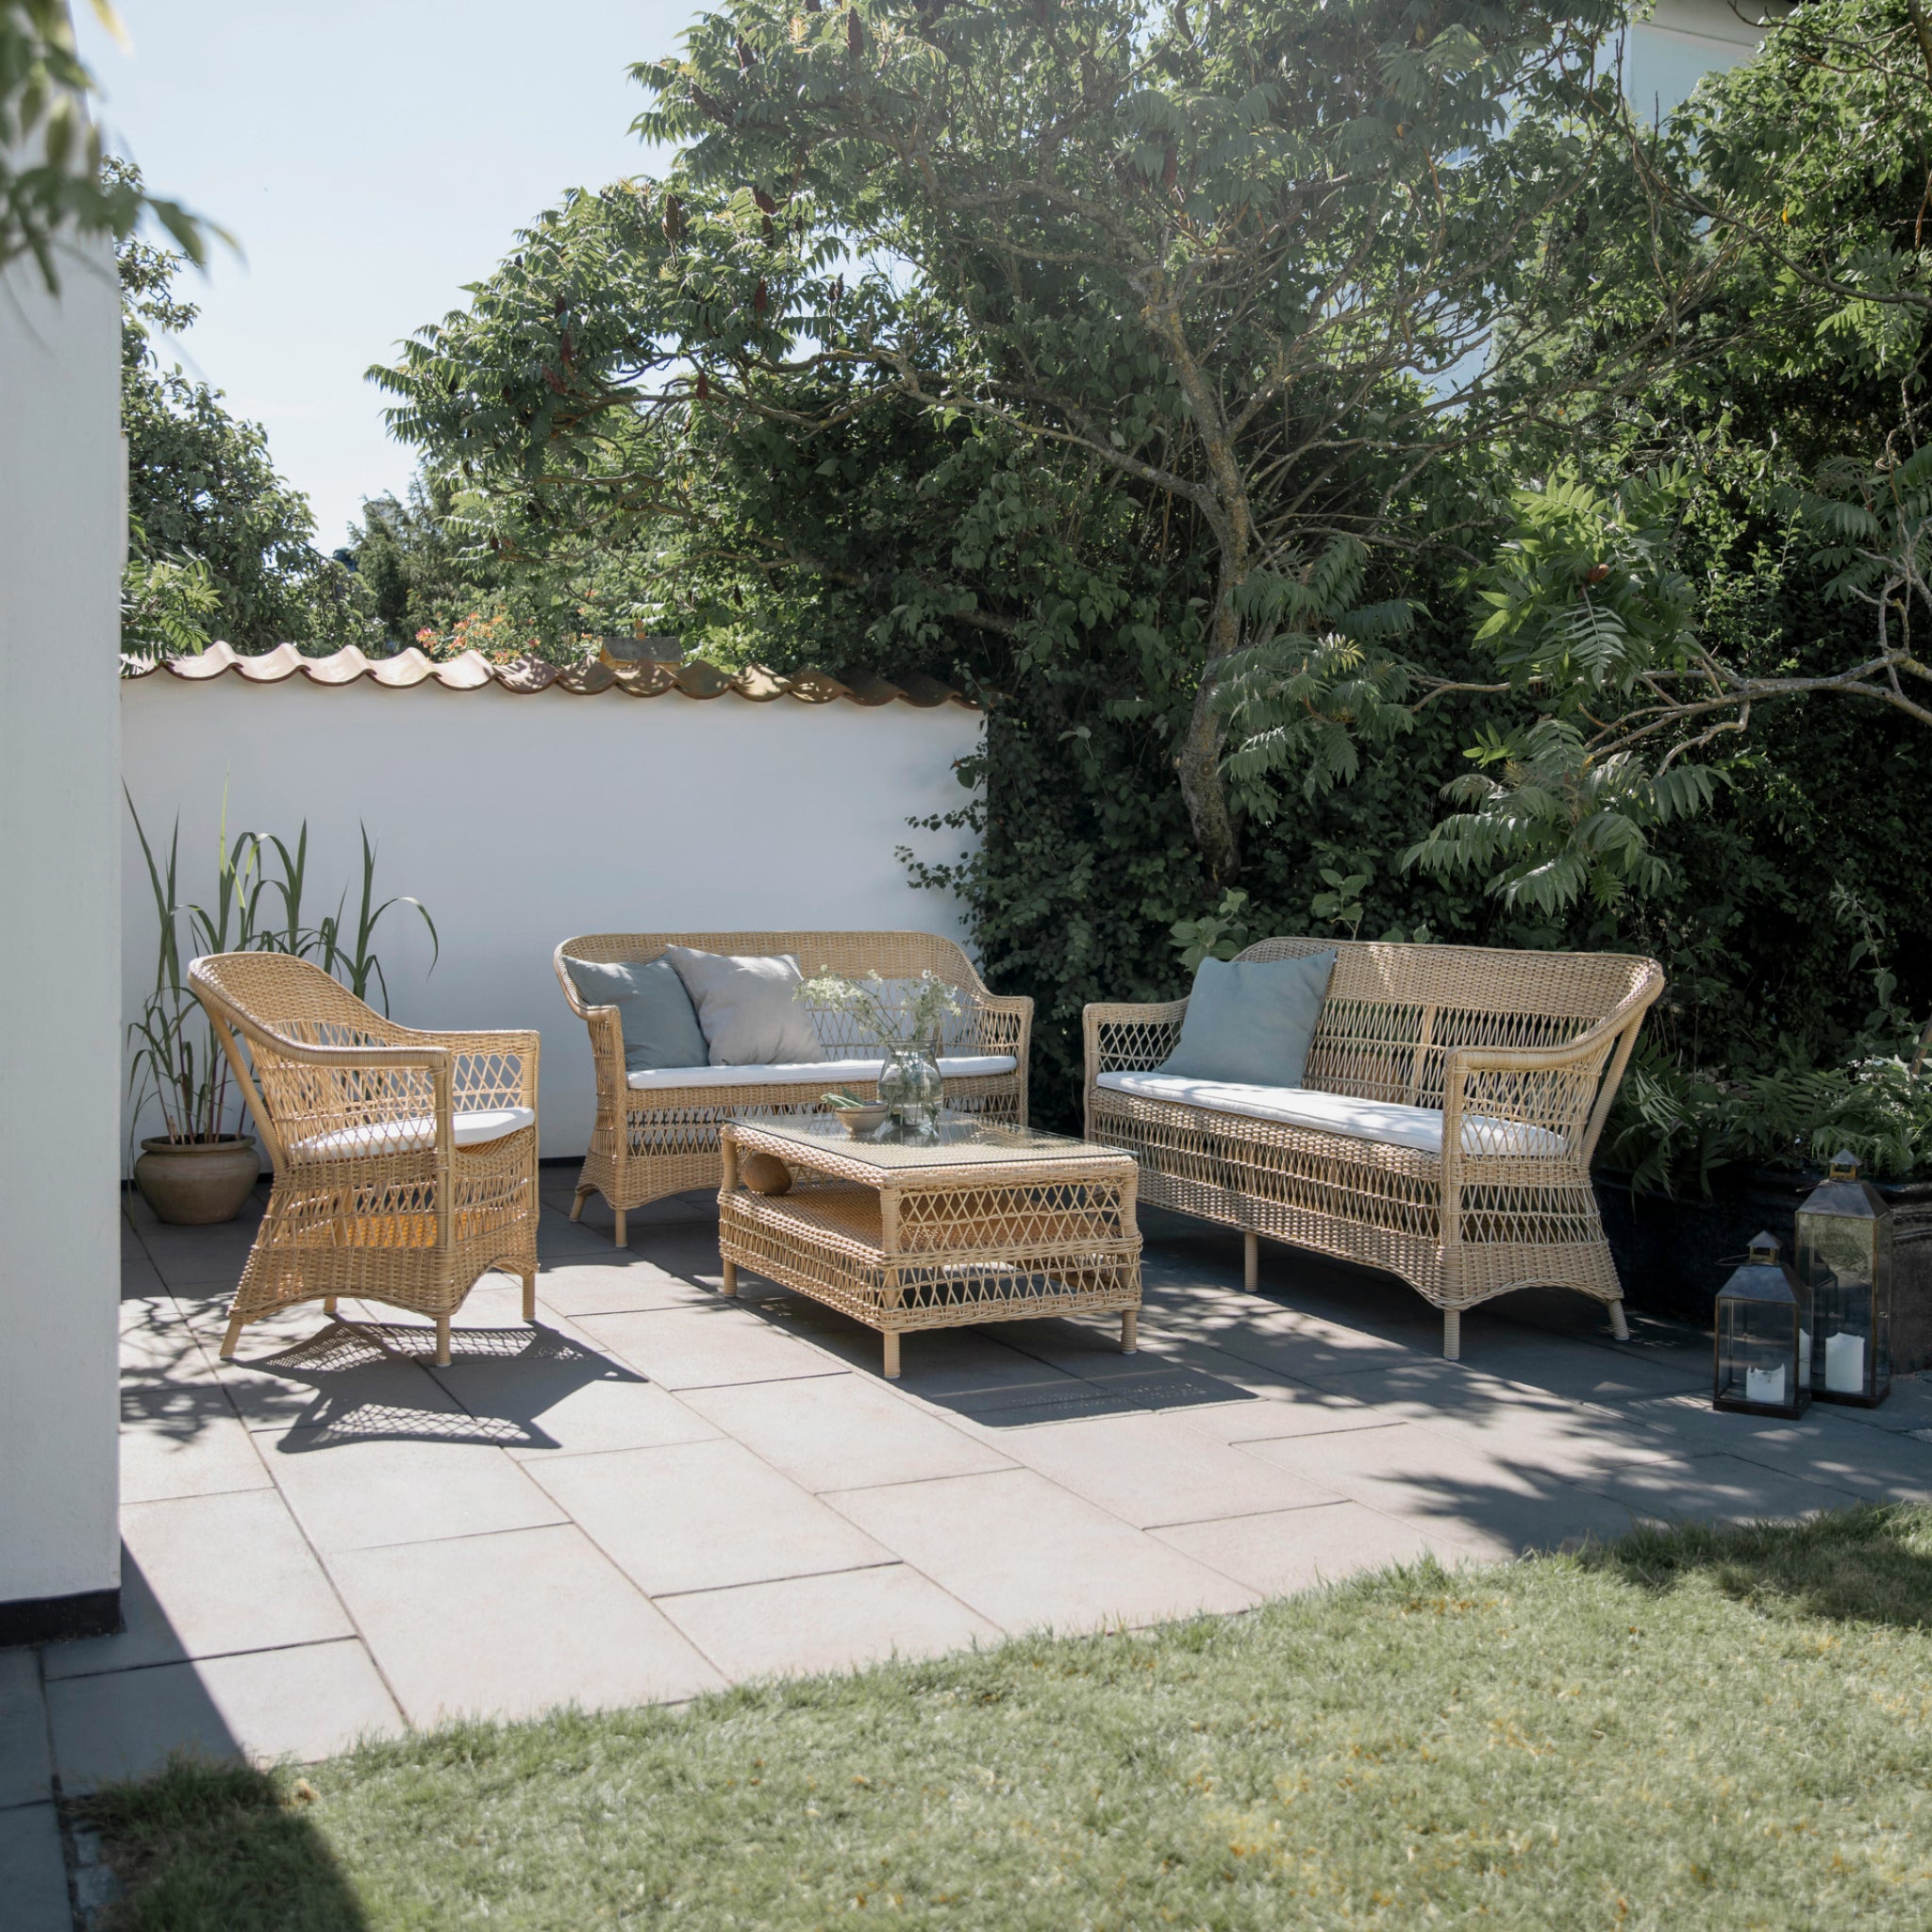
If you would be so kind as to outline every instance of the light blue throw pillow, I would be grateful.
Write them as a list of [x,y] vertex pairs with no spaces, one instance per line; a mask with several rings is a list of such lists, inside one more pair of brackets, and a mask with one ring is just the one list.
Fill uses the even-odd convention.
[[626,1072],[708,1065],[708,1045],[691,999],[678,973],[662,958],[646,962],[592,962],[565,957],[564,965],[586,1006],[615,1006],[619,1010]]
[[1272,960],[1203,960],[1198,968],[1177,1043],[1158,1072],[1204,1080],[1292,1088],[1303,1086],[1307,1057],[1338,954],[1332,947],[1307,956]]

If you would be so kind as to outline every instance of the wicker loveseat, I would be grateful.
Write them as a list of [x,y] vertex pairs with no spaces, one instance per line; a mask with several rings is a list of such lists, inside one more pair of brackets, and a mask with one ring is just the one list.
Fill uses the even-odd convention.
[[1642,958],[1277,938],[1248,947],[1242,960],[1305,956],[1334,946],[1339,955],[1300,1089],[1207,1084],[1157,1071],[1175,1045],[1188,1001],[1085,1008],[1087,1137],[1137,1156],[1142,1200],[1243,1230],[1248,1286],[1255,1286],[1258,1234],[1395,1273],[1444,1312],[1444,1355],[1459,1355],[1459,1310],[1521,1286],[1565,1286],[1607,1304],[1616,1336],[1625,1338],[1621,1291],[1590,1183],[1591,1158],[1645,1012],[1663,988],[1660,968]]
[[626,1210],[684,1191],[721,1185],[720,1123],[748,1115],[814,1111],[826,1090],[844,1086],[862,1098],[873,1098],[882,1063],[876,1047],[860,1038],[849,1017],[814,1008],[812,1022],[828,1058],[824,1062],[766,1066],[711,1066],[626,1073],[618,1008],[587,1006],[566,969],[566,960],[645,963],[673,944],[731,956],[793,956],[808,978],[824,969],[855,978],[875,970],[885,980],[914,980],[926,970],[958,989],[964,1012],[945,1028],[940,1061],[947,1106],[1017,1123],[1026,1121],[1031,999],[991,995],[956,942],[921,932],[796,932],[594,934],[567,940],[555,950],[556,974],[571,1007],[588,1024],[595,1068],[597,1116],[572,1211],[575,1220],[591,1192],[601,1193],[615,1212],[615,1242],[626,1242]]

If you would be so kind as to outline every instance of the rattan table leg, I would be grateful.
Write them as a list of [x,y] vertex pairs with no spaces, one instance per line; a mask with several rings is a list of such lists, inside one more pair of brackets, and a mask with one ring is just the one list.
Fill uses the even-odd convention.
[[883,1336],[883,1372],[886,1379],[899,1379],[901,1375],[900,1344],[901,1340],[900,1333],[895,1330],[887,1330]]

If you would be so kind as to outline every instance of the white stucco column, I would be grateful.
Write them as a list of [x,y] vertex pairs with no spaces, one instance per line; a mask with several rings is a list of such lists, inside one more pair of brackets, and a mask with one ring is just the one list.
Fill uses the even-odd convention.
[[116,1358],[119,1285],[120,881],[117,667],[120,572],[125,545],[125,469],[119,425],[119,298],[111,253],[106,244],[60,251],[61,294],[50,296],[30,261],[0,271],[0,1644],[116,1627],[119,1580]]

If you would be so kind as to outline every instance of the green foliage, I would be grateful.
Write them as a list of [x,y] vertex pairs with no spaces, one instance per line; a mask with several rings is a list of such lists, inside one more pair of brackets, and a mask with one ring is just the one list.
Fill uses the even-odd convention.
[[1206,958],[1230,962],[1254,938],[1242,913],[1250,896],[1242,888],[1228,889],[1216,910],[1194,920],[1177,921],[1171,929],[1172,938],[1181,950],[1180,964],[1191,974]]
[[[158,221],[186,257],[201,263],[210,236],[227,237],[172,200],[149,195],[137,173],[103,171],[100,140],[90,111],[96,82],[76,52],[68,0],[0,0],[0,268],[21,258],[31,258],[50,293],[60,288],[57,258],[63,237],[108,234],[125,242],[144,215]],[[95,16],[120,39],[119,20],[107,0],[91,0]]]
[[[123,428],[127,441],[130,558],[124,585],[124,648],[135,655],[198,649],[211,637],[223,638],[243,652],[260,652],[289,639],[318,652],[373,641],[369,616],[343,567],[315,551],[308,502],[275,472],[262,427],[229,415],[219,391],[161,362],[156,338],[180,334],[192,325],[198,310],[174,292],[182,258],[128,238],[116,250],[123,291]],[[140,174],[127,163],[109,159],[102,178],[140,185]]]
[[387,1012],[389,989],[374,941],[378,924],[391,908],[401,904],[414,909],[432,937],[432,971],[441,947],[429,912],[416,899],[396,895],[377,904],[374,897],[375,848],[363,827],[359,899],[353,935],[346,922],[347,887],[333,912],[305,923],[308,825],[303,822],[292,848],[276,836],[249,831],[227,836],[225,794],[212,904],[208,906],[180,900],[178,818],[163,856],[151,843],[130,795],[126,798],[147,871],[158,921],[155,983],[127,1031],[131,1111],[136,1118],[151,1098],[162,1112],[166,1136],[176,1141],[210,1141],[233,1131],[231,1070],[185,976],[185,963],[199,956],[260,950],[314,959],[365,1000],[373,983]]
[[1634,1056],[1607,1129],[1602,1155],[1607,1165],[1628,1174],[1635,1187],[1662,1192],[1710,1191],[1711,1174],[1720,1166],[1738,1161],[1776,1168],[1822,1168],[1840,1148],[1849,1149],[1870,1174],[1900,1178],[1932,1165],[1932,1080],[1899,1055],[1873,1057],[1843,1067],[1812,1068],[1800,1060],[1738,1079],[1690,1070],[1648,1041]]

